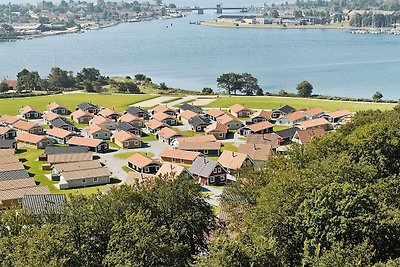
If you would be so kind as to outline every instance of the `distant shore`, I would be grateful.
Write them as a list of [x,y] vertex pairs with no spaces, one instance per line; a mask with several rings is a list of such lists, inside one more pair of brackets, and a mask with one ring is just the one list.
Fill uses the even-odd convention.
[[197,24],[204,26],[218,27],[235,28],[249,28],[272,29],[332,29],[351,30],[355,30],[355,28],[353,27],[348,26],[348,24],[338,24],[316,25],[292,25],[270,24],[246,24],[242,23],[240,24],[227,22],[207,21],[202,21],[204,22],[200,22]]

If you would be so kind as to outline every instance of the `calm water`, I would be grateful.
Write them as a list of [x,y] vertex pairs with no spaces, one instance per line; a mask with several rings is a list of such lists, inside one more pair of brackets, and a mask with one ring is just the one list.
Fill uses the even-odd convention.
[[[186,18],[166,21],[161,20],[139,23],[124,24],[104,30],[15,42],[0,43],[0,77],[7,76],[13,77],[23,68],[37,70],[45,76],[53,65],[75,71],[92,66],[99,68],[105,75],[132,75],[136,73],[145,73],[158,82],[166,82],[167,85],[198,90],[204,87],[216,88],[216,78],[221,74],[227,72],[249,72],[259,79],[259,83],[265,91],[275,92],[282,88],[288,91],[295,91],[296,84],[302,80],[309,80],[314,86],[314,92],[320,94],[360,97],[371,97],[374,92],[380,90],[386,98],[400,99],[400,36],[378,35],[355,35],[339,30],[274,30],[252,29],[218,28],[189,25],[189,21],[211,19],[216,14],[206,14],[202,16],[192,14]],[[172,22],[173,26],[167,28]]]

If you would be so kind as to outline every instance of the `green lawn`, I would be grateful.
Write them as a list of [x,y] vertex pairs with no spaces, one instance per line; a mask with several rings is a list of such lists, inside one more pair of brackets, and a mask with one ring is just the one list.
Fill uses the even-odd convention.
[[106,186],[105,185],[88,187],[86,188],[71,189],[65,190],[59,190],[55,185],[58,181],[53,181],[44,176],[51,173],[51,171],[46,171],[42,170],[42,165],[47,163],[42,161],[38,161],[38,156],[43,155],[43,150],[36,149],[29,147],[21,147],[18,151],[18,158],[27,160],[23,164],[28,167],[29,167],[28,172],[34,175],[34,179],[38,185],[44,186],[48,187],[51,193],[60,193],[68,195],[71,194],[80,194],[89,195],[97,192],[98,191],[103,192]]
[[131,172],[132,171],[129,167],[125,166],[123,166],[122,169],[123,170],[127,173]]
[[356,111],[372,109],[379,109],[383,110],[390,109],[396,104],[378,103],[352,102],[327,100],[309,99],[278,97],[270,97],[266,96],[262,97],[250,96],[251,97],[241,96],[233,96],[229,97],[220,97],[215,101],[205,106],[211,108],[227,108],[237,103],[238,103],[251,108],[264,109],[274,109],[284,105],[290,105],[296,108],[305,108],[320,107],[326,111],[331,111],[339,109],[347,109],[351,111]]
[[157,141],[157,138],[155,137],[156,136],[150,133],[148,133],[147,136],[144,136],[140,139],[144,142]]
[[230,151],[236,152],[238,151],[238,147],[236,146],[231,142],[225,142],[227,143],[223,143],[223,145],[221,149],[223,151],[227,150]]
[[159,96],[141,94],[137,95],[123,94],[96,94],[81,93],[77,94],[70,94],[46,96],[29,97],[6,99],[0,99],[0,114],[7,114],[14,115],[18,114],[20,106],[31,105],[36,107],[41,110],[45,110],[47,104],[51,102],[55,101],[65,106],[71,110],[75,109],[76,105],[84,101],[93,103],[97,105],[117,109],[115,110],[121,111],[125,110],[129,106],[139,102],[158,97]]
[[202,133],[197,133],[191,130],[188,130],[182,131],[178,128],[176,127],[172,127],[175,131],[181,134],[186,137],[190,137],[195,136],[200,134]]
[[110,148],[119,149],[120,147],[116,144],[113,142],[109,141],[109,146]]
[[274,125],[273,130],[274,132],[287,129],[292,127],[290,126],[284,126],[278,125]]
[[126,159],[132,156],[133,155],[138,153],[145,156],[149,157],[153,157],[154,155],[154,153],[148,152],[139,152],[131,151],[129,152],[125,152],[119,153],[114,155],[115,158],[122,159]]

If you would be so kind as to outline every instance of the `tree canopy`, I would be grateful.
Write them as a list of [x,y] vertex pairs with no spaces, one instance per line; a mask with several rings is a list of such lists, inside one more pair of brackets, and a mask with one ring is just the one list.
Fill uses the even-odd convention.
[[299,83],[296,88],[299,96],[302,97],[310,97],[312,94],[313,86],[307,81],[303,81]]
[[253,95],[262,91],[258,84],[258,80],[249,73],[244,73],[240,74],[236,73],[227,73],[221,75],[217,80],[217,84],[221,89],[225,90],[227,94],[235,94],[235,95],[239,92],[246,95]]

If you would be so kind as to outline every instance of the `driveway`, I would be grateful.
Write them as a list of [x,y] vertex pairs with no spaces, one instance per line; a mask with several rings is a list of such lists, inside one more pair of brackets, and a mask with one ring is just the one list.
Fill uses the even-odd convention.
[[122,168],[123,166],[127,166],[127,161],[125,160],[119,159],[114,157],[114,155],[119,153],[128,152],[128,149],[127,151],[121,150],[116,150],[118,151],[107,153],[101,154],[97,154],[100,158],[100,162],[101,162],[109,169],[113,176],[121,180],[121,181],[125,181],[127,174]]

